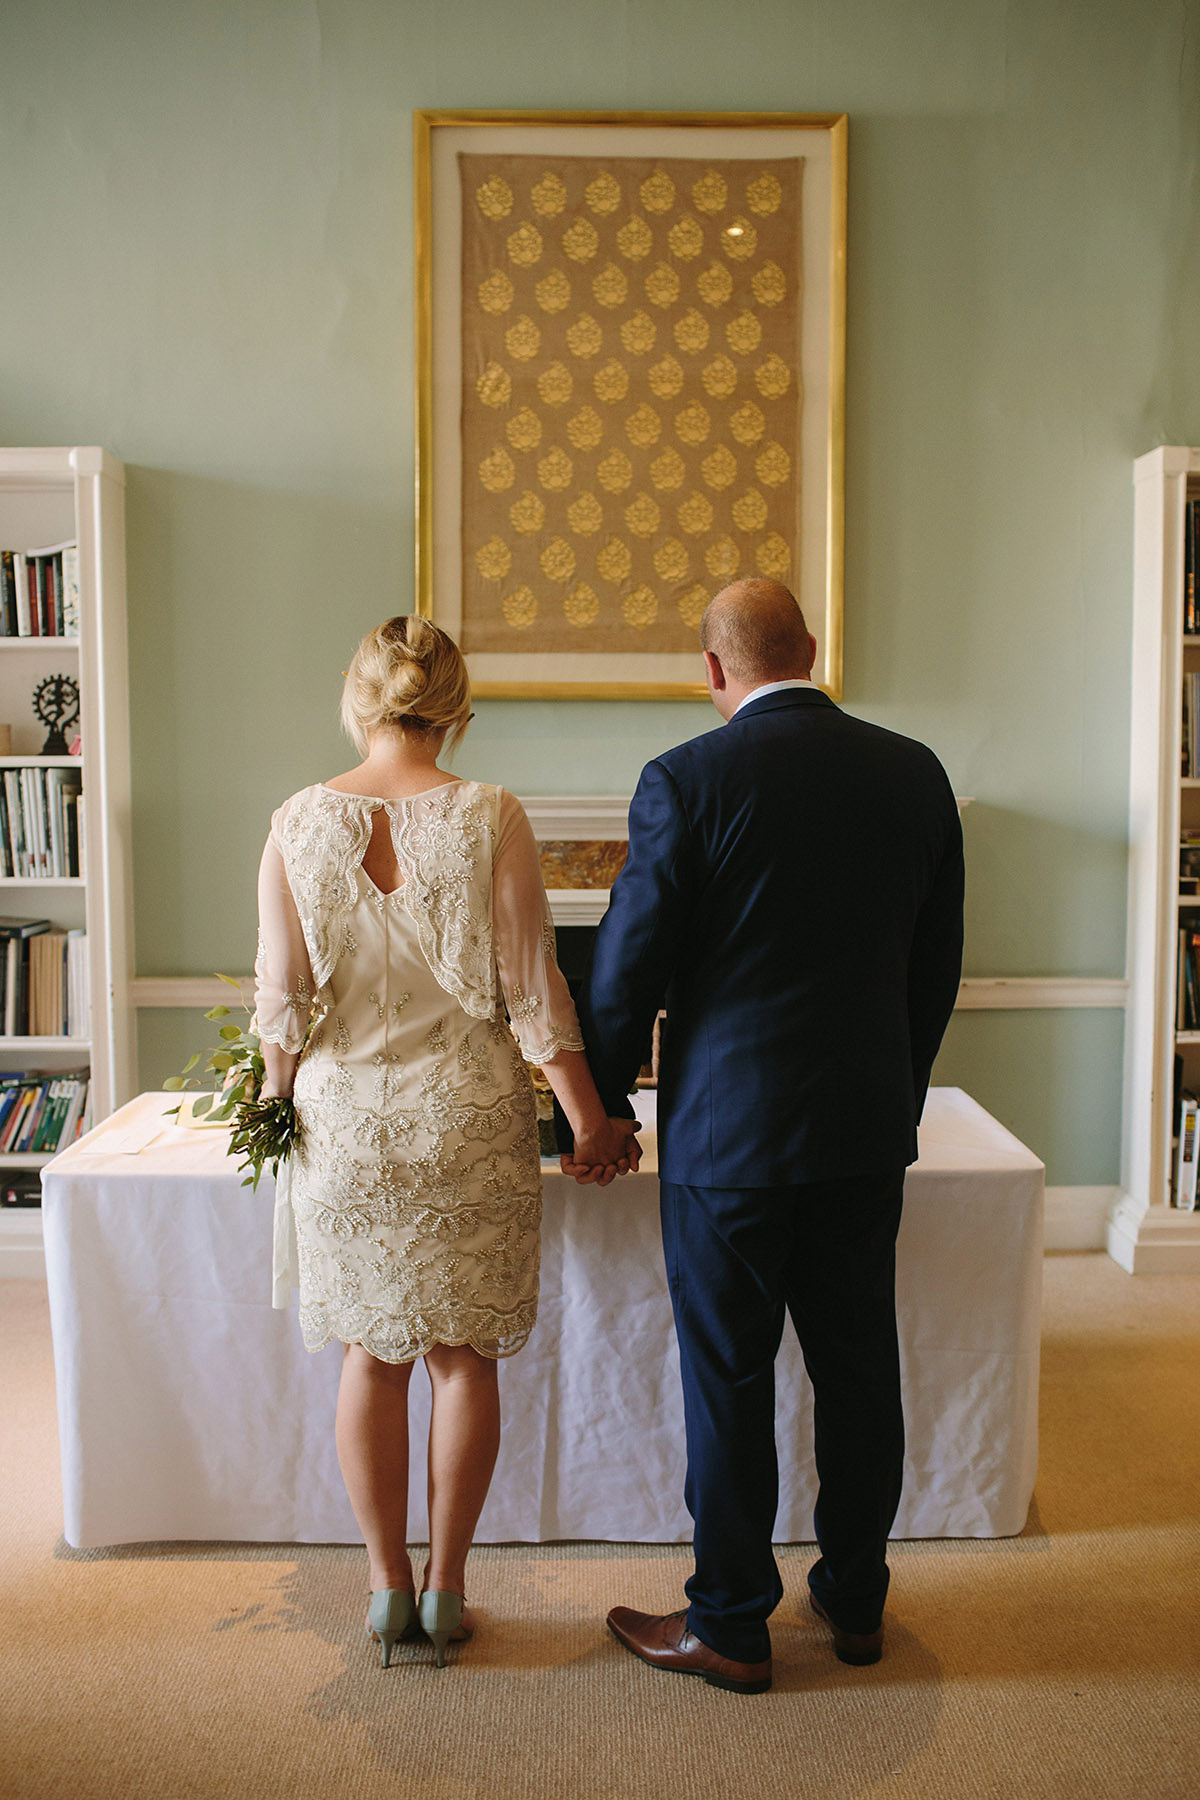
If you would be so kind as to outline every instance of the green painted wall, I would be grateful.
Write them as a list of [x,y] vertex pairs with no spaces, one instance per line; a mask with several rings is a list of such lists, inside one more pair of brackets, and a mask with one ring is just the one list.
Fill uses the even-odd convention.
[[[248,968],[253,948],[252,874],[270,810],[284,794],[348,761],[334,724],[340,668],[364,628],[412,602],[411,111],[418,106],[847,111],[851,121],[846,706],[934,745],[969,810],[969,973],[1119,975],[1123,967],[1132,457],[1160,442],[1199,439],[1198,0],[664,0],[600,7],[575,0],[336,0],[9,0],[0,18],[3,440],[15,444],[101,442],[127,463],[138,963],[141,974]],[[1051,1181],[1116,1180],[1120,1033],[1115,1014],[960,1015],[937,1074],[963,1083],[1046,1158]],[[457,767],[525,792],[628,792],[647,756],[712,722],[694,705],[483,704]],[[144,1084],[179,1064],[192,1022],[142,1014]]]

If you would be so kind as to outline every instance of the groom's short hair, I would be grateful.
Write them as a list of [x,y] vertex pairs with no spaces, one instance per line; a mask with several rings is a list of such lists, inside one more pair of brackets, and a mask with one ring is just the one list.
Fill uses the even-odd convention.
[[797,600],[784,585],[770,580],[751,578],[735,582],[714,596],[701,619],[699,630],[701,647],[717,656],[726,672],[742,682],[764,682],[807,674],[811,666],[809,631]]

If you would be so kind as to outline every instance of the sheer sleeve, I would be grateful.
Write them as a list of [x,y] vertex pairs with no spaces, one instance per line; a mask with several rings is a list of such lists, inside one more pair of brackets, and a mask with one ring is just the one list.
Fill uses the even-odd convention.
[[287,877],[279,836],[279,816],[277,812],[262,858],[258,881],[259,929],[258,951],[255,964],[257,1036],[294,1054],[302,1049],[316,999],[311,964],[295,902]]
[[535,838],[527,816],[514,795],[501,791],[498,841],[493,866],[493,930],[495,954],[503,997],[513,1032],[525,1061],[540,1066],[563,1050],[583,1050],[583,1041],[567,984],[557,964],[554,929],[542,878]]

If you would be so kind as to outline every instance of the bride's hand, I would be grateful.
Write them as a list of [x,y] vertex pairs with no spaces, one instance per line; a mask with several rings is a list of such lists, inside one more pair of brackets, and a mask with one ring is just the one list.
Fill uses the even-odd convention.
[[640,1161],[640,1147],[635,1134],[639,1127],[638,1121],[624,1118],[609,1118],[600,1126],[576,1136],[572,1153],[564,1153],[561,1158],[561,1169],[582,1185],[592,1184],[606,1186],[617,1176],[638,1168]]

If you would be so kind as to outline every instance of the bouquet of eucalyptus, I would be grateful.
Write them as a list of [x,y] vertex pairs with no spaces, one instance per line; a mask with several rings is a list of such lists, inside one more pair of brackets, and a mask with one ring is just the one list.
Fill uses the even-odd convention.
[[[298,1138],[298,1125],[291,1097],[260,1097],[266,1071],[259,1038],[251,1031],[231,1022],[231,1008],[220,1004],[204,1013],[205,1018],[219,1024],[219,1043],[207,1052],[194,1053],[180,1074],[167,1078],[163,1086],[172,1092],[190,1088],[189,1075],[203,1061],[202,1074],[214,1077],[218,1091],[200,1093],[191,1103],[192,1116],[233,1123],[228,1153],[244,1157],[238,1170],[250,1170],[242,1184],[256,1188],[266,1165],[276,1177],[281,1163],[289,1159]],[[230,977],[218,976],[240,995],[239,984]],[[179,1114],[180,1106],[171,1109],[171,1116]]]

